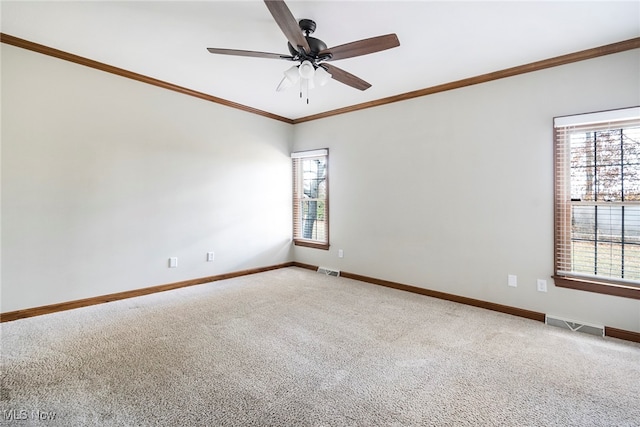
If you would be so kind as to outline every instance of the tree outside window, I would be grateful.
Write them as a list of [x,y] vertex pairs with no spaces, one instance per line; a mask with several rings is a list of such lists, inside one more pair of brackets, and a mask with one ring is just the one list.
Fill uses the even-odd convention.
[[294,244],[299,245],[328,249],[329,245],[328,237],[329,233],[328,190],[328,150],[315,150],[314,151],[293,153],[294,204],[293,208],[294,218]]
[[555,257],[554,282],[560,286],[640,299],[640,107],[556,118],[554,122],[555,148]]

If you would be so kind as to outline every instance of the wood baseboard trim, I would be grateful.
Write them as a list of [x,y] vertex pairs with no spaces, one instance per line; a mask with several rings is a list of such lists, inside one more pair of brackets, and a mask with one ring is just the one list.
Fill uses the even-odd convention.
[[614,338],[640,343],[640,333],[638,332],[624,330],[605,326],[605,336],[609,337]]
[[0,313],[0,323],[6,322],[63,311],[99,304],[161,292],[228,279],[248,275],[294,266],[294,262],[286,262],[286,263],[244,270],[222,274],[155,286],[110,294],[54,304],[9,312],[4,313]]
[[297,262],[293,261],[292,266],[306,269],[314,271],[317,271],[318,268],[319,267],[314,265]]
[[475,299],[428,289],[399,283],[341,271],[339,276],[387,287],[410,292],[436,298],[463,304],[486,309],[538,321],[545,322],[545,314],[538,312]]
[[[442,292],[375,278],[347,272],[341,271],[340,276],[346,278],[414,293],[486,309],[542,322],[545,322],[545,314],[520,308],[503,305],[446,293]],[[626,330],[609,327],[605,326],[605,336],[624,340],[634,342],[640,343],[640,333]],[[293,262],[291,266],[298,267],[316,271],[318,267],[313,265]]]
[[[280,264],[244,270],[161,285],[66,302],[3,313],[0,313],[0,323],[64,311],[99,304],[192,286],[289,267],[297,267],[316,271],[318,266],[293,261]],[[545,314],[537,312],[441,292],[357,274],[341,271],[340,275],[342,277],[445,300],[486,309],[542,322],[545,322]],[[605,326],[605,336],[640,343],[640,333],[611,327]]]

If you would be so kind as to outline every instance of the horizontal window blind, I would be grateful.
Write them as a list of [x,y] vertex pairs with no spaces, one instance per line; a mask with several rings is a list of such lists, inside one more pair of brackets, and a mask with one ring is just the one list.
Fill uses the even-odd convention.
[[292,153],[293,179],[293,238],[295,244],[324,248],[328,248],[329,242],[329,210],[328,187],[328,149],[316,150]]
[[635,108],[556,118],[554,122],[555,157],[555,276],[607,283],[640,286],[640,108]]

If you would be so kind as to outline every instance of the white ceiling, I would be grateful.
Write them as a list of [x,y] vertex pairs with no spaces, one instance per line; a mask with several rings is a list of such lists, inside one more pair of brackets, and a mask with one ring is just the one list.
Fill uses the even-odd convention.
[[640,36],[640,1],[499,1],[287,1],[295,19],[309,18],[316,21],[317,28],[313,36],[323,40],[329,47],[388,33],[397,33],[400,47],[370,55],[332,62],[337,66],[371,83],[371,89],[360,91],[332,80],[325,86],[311,91],[309,106],[300,100],[296,87],[282,93],[274,91],[291,61],[209,54],[206,47],[241,49],[288,54],[286,39],[262,1],[145,1],[1,1],[1,29],[4,33],[292,119],[375,100]]

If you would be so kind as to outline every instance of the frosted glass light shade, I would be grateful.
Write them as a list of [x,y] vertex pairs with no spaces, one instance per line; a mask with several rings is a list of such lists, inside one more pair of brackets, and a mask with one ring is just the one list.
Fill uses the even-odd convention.
[[320,67],[318,67],[315,71],[315,75],[314,79],[316,84],[319,86],[324,86],[329,80],[332,77],[330,73],[327,72],[324,68]]
[[280,92],[285,90],[291,87],[298,82],[300,78],[299,72],[297,66],[293,66],[284,72],[284,76],[277,88],[276,91]]
[[301,78],[309,80],[313,78],[315,73],[315,70],[313,65],[310,61],[306,60],[300,64],[299,69],[299,73]]

